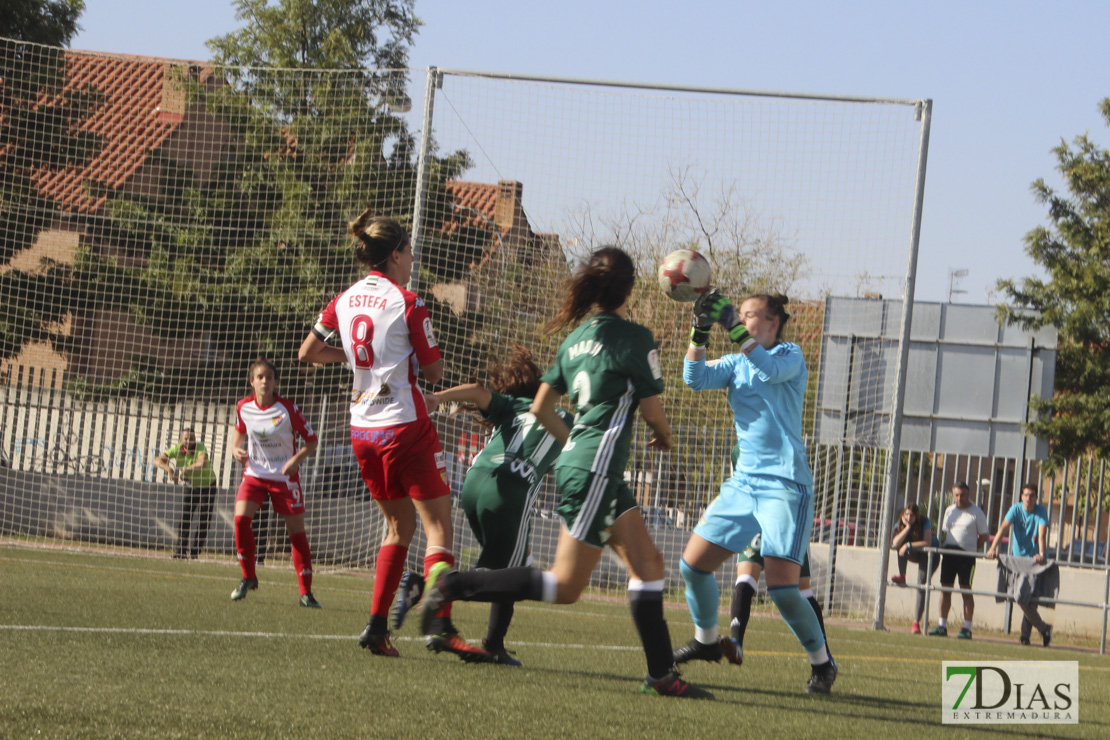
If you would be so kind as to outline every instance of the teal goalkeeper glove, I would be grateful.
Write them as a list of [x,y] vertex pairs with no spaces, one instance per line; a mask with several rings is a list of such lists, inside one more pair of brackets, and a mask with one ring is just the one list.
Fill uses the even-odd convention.
[[740,319],[736,309],[728,297],[722,294],[717,289],[703,295],[695,305],[695,311],[697,311],[699,302],[704,314],[727,330],[731,341],[740,345],[741,350],[748,350],[755,342]]

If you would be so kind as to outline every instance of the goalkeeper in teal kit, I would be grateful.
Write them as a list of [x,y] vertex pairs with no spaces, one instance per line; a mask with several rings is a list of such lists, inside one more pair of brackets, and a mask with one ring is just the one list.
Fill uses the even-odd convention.
[[[806,692],[829,694],[838,670],[828,653],[818,617],[799,589],[800,572],[810,538],[813,517],[812,474],[807,462],[801,432],[802,408],[808,372],[799,346],[780,339],[789,316],[784,309],[788,299],[780,295],[757,295],[744,300],[738,310],[727,297],[714,290],[701,297],[694,306],[695,317],[682,378],[692,390],[726,389],[736,428],[739,454],[735,470],[705,512],[685,548],[679,568],[686,583],[687,602],[695,625],[695,639],[674,651],[677,664],[695,659],[718,661],[722,654],[718,636],[719,590],[714,573],[725,561],[748,548],[754,535],[760,534],[768,594],[808,655],[812,668]],[[704,361],[712,324],[721,324],[740,351],[710,362]]]

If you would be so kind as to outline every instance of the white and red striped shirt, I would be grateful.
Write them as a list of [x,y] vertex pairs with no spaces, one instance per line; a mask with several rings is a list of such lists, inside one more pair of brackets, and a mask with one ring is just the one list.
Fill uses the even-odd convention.
[[264,407],[259,406],[253,395],[242,399],[237,403],[235,428],[237,432],[246,434],[249,459],[242,474],[265,480],[289,481],[296,479],[282,474],[282,466],[297,452],[296,435],[300,436],[307,444],[316,440],[315,433],[297,405],[291,401],[275,394],[274,401],[270,406]]
[[402,287],[386,275],[374,271],[332,300],[320,315],[313,332],[323,341],[338,330],[349,363],[354,372],[351,401],[351,425],[357,427],[382,427],[408,423],[428,416],[417,380],[419,366],[432,364],[441,358],[425,303],[417,294]]

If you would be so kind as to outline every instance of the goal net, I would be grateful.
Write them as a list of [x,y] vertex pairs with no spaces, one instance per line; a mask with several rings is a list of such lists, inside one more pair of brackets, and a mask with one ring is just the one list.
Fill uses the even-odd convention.
[[[441,387],[486,378],[486,368],[518,342],[546,368],[564,335],[542,330],[562,300],[561,284],[593,249],[612,242],[633,255],[639,269],[630,318],[651,328],[659,346],[676,446],[669,455],[649,451],[640,421],[627,475],[676,585],[678,556],[692,527],[729,473],[736,431],[723,393],[692,393],[680,381],[691,307],[665,298],[654,275],[659,258],[676,248],[694,248],[710,259],[716,285],[733,298],[772,290],[790,296],[787,339],[802,346],[810,370],[804,423],[815,476],[814,577],[819,599],[829,574],[828,543],[836,531],[843,547],[876,547],[890,438],[891,373],[868,360],[889,355],[822,351],[828,297],[906,297],[926,101],[807,96],[489,75],[436,69],[335,71],[225,68],[205,64],[65,51],[0,40],[3,86],[0,115],[0,285],[0,371],[0,534],[20,541],[123,548],[161,556],[182,548],[184,505],[194,493],[153,464],[189,428],[210,453],[217,491],[200,557],[233,558],[232,513],[240,469],[229,453],[235,402],[248,394],[247,366],[260,353],[279,367],[279,393],[298,403],[321,439],[315,455],[301,472],[313,558],[322,567],[363,567],[373,564],[383,523],[357,472],[348,434],[349,369],[298,364],[297,348],[326,302],[360,276],[345,223],[368,206],[412,229],[419,261],[412,286],[427,302],[446,366]],[[454,494],[487,433],[467,410],[449,408],[435,415]],[[550,563],[558,533],[557,496],[549,476],[540,487],[533,518],[533,560]],[[828,605],[840,613],[863,614],[871,607],[873,571],[839,579]],[[850,393],[853,409],[874,409],[868,424],[819,425]],[[475,562],[477,546],[456,506],[457,555],[462,566]],[[625,585],[624,568],[607,553],[594,581],[601,588]],[[271,520],[265,552],[277,563],[288,555],[284,528]],[[887,327],[875,341],[897,347],[898,327]],[[710,356],[730,351],[715,333]],[[416,567],[424,547],[419,535],[410,552]],[[718,575],[731,585],[731,564]],[[819,377],[844,386],[820,388]]]

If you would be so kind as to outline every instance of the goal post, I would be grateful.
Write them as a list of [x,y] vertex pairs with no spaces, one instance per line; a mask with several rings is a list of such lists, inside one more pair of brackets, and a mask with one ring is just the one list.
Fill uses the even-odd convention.
[[[837,544],[883,549],[898,488],[897,454],[895,416],[884,416],[880,443],[856,437],[851,425],[819,443],[815,433],[839,388],[819,388],[818,378],[844,379],[856,402],[897,409],[905,372],[894,387],[866,360],[884,353],[821,352],[827,297],[912,299],[930,109],[929,100],[784,93],[445,70],[224,69],[211,64],[71,51],[28,55],[22,42],[0,40],[3,79],[47,79],[3,99],[0,196],[14,205],[1,220],[3,304],[0,308],[0,441],[6,463],[0,470],[0,535],[33,543],[67,543],[167,554],[179,545],[185,493],[152,464],[189,426],[211,453],[219,488],[203,556],[225,558],[233,553],[231,511],[240,468],[232,459],[230,428],[236,399],[248,395],[247,365],[261,353],[280,369],[279,392],[299,404],[322,441],[302,472],[312,553],[321,566],[368,566],[375,558],[383,524],[350,453],[347,407],[349,369],[302,366],[295,352],[324,304],[359,277],[346,224],[366,207],[402,222],[413,233],[418,262],[412,284],[427,304],[444,359],[444,385],[485,379],[489,363],[521,343],[547,368],[564,334],[544,330],[561,303],[563,282],[592,249],[618,243],[635,258],[638,274],[630,318],[650,328],[658,343],[676,449],[663,456],[646,448],[647,428],[639,422],[626,476],[677,585],[679,553],[692,528],[729,473],[736,430],[723,393],[693,393],[680,380],[691,307],[665,298],[654,279],[658,259],[677,248],[695,248],[711,261],[715,284],[734,299],[769,290],[789,295],[787,340],[800,344],[810,369],[803,424],[815,478],[814,565],[818,592],[836,613],[866,618],[875,589],[851,577],[829,579]],[[434,414],[455,494],[487,431],[464,409]],[[557,498],[550,477],[540,485],[533,523],[533,561],[549,564],[558,535]],[[456,506],[457,555],[464,566],[476,560],[477,545]],[[602,587],[625,585],[624,569],[606,557],[594,583]],[[407,77],[413,106],[396,106],[396,81]],[[906,340],[907,324],[874,340],[891,348]],[[20,111],[40,111],[44,125],[14,127]],[[721,335],[713,334],[711,357],[730,350]],[[725,585],[735,577],[731,564],[718,574]],[[420,536],[409,551],[419,567]]]

